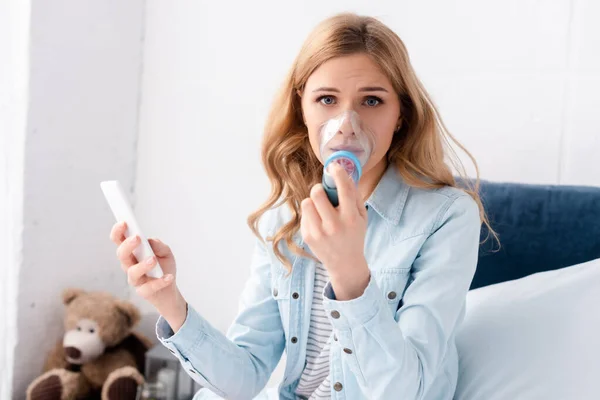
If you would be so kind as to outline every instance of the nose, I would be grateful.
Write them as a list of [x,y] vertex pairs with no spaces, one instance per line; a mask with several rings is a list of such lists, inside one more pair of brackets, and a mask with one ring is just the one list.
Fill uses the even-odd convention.
[[350,138],[354,136],[355,134],[353,125],[350,116],[345,116],[339,128],[338,134],[340,134],[345,138]]
[[70,358],[75,360],[80,358],[81,356],[81,351],[78,349],[74,347],[66,347],[65,350],[66,355]]

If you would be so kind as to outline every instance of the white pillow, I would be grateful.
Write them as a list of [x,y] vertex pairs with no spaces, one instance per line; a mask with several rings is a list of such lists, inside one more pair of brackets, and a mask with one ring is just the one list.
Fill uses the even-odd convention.
[[459,358],[459,376],[455,400],[559,400],[573,400],[600,399],[600,259],[558,270],[539,273],[517,280],[506,282],[474,290],[468,294],[466,318],[457,336]]

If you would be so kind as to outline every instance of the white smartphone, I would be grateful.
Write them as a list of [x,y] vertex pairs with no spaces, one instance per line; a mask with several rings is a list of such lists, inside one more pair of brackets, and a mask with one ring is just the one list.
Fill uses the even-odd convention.
[[[129,201],[119,181],[103,181],[100,185],[106,199],[118,223],[119,222],[126,221],[127,227],[124,237],[129,237],[136,234],[141,238],[140,243],[133,252],[138,262],[142,262],[152,256],[155,256],[150,245],[142,232],[133,212]],[[150,277],[159,278],[163,276],[163,272],[157,260],[155,267],[145,275]]]

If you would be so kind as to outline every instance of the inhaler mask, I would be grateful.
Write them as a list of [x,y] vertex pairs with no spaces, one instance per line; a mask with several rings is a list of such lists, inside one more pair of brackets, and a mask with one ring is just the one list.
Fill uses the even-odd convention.
[[341,165],[357,185],[362,174],[362,169],[368,161],[375,146],[375,136],[362,120],[357,112],[350,110],[326,121],[321,125],[319,133],[319,149],[324,165],[322,184],[334,208],[339,204],[336,186],[333,176],[328,168],[335,163]]

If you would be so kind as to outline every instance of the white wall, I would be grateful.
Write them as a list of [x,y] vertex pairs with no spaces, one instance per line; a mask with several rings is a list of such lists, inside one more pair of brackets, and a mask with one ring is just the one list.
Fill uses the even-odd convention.
[[[46,352],[62,334],[63,308],[60,295],[64,287],[75,286],[91,290],[104,290],[124,297],[128,295],[126,280],[119,268],[115,255],[115,249],[108,236],[113,219],[100,190],[99,181],[107,179],[120,179],[126,188],[132,189],[134,176],[143,24],[143,0],[87,2],[71,0],[32,1],[30,19],[20,21],[30,34],[29,48],[30,69],[20,59],[14,70],[28,78],[29,88],[25,92],[20,86],[17,97],[29,98],[25,132],[14,135],[25,135],[24,160],[14,170],[21,173],[16,179],[23,188],[21,205],[23,213],[22,232],[15,232],[13,238],[23,242],[22,259],[18,266],[18,282],[9,282],[9,289],[17,295],[17,345],[14,353],[13,398],[21,399],[29,382],[40,373]],[[12,154],[13,147],[6,145],[1,152]],[[7,328],[1,317],[0,333]],[[24,130],[24,124],[14,127]]]
[[574,1],[571,11],[570,40],[565,78],[564,116],[563,125],[564,133],[563,142],[564,148],[561,159],[560,182],[575,184],[586,184],[600,185],[600,167],[596,161],[600,152],[600,100],[598,96],[600,92],[600,38],[600,27],[597,22],[600,15],[600,3],[592,0]]
[[437,102],[448,126],[477,158],[483,178],[526,182],[600,185],[600,168],[591,160],[600,150],[600,115],[597,111],[600,103],[595,95],[600,87],[600,29],[595,21],[600,17],[600,5],[590,0],[517,1],[503,2],[454,1],[448,2],[405,2],[398,19],[389,18],[393,26],[406,42],[417,70]]
[[29,1],[10,0],[0,3],[0,52],[3,56],[0,65],[0,253],[1,257],[0,266],[0,399],[8,399],[11,395],[13,374],[12,369],[17,334],[16,323],[18,272],[21,259],[21,246],[23,183],[23,163],[27,104],[28,100],[27,91],[29,59],[28,53],[30,5]]
[[172,246],[179,264],[179,284],[188,300],[222,331],[226,329],[235,315],[238,297],[247,275],[253,237],[245,224],[246,215],[267,197],[268,187],[259,162],[259,143],[266,114],[274,92],[308,32],[317,22],[335,12],[347,10],[378,16],[404,39],[418,73],[436,101],[449,128],[477,158],[485,179],[546,183],[576,183],[600,185],[599,169],[591,158],[600,152],[599,130],[600,49],[600,6],[591,0],[519,1],[401,1],[397,2],[331,1],[280,2],[274,1],[223,3],[203,1],[164,2],[148,0],[147,7],[138,168],[136,180],[137,212],[149,235],[157,235]]

